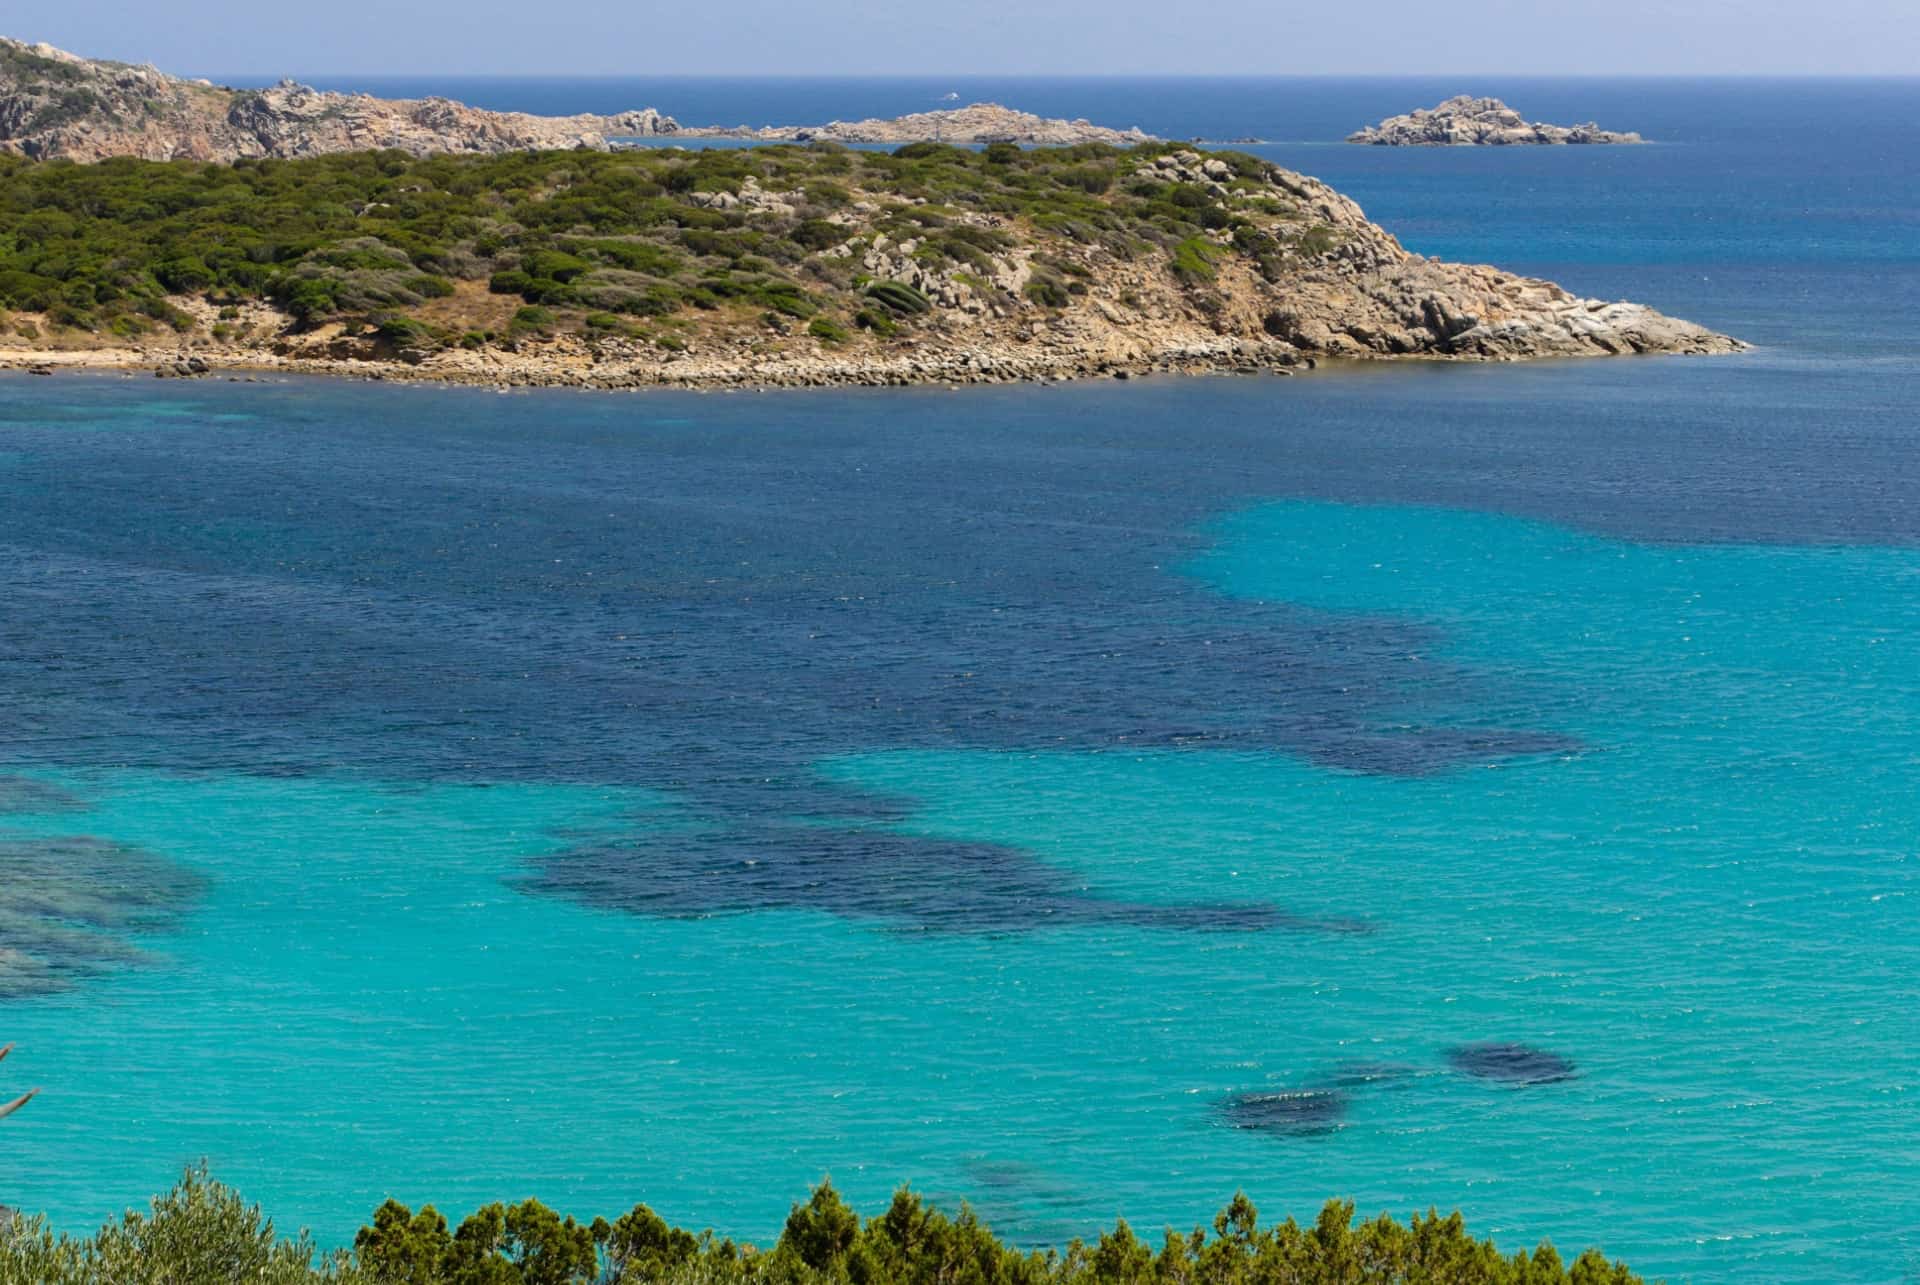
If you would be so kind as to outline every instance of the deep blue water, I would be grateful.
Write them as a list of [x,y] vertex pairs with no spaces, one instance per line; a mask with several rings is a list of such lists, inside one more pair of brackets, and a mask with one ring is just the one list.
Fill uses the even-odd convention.
[[[1920,83],[786,82],[367,84],[552,112],[653,104],[689,120],[808,120],[913,110],[944,91],[1178,134],[1279,138],[1264,153],[1340,184],[1416,250],[1551,274],[1583,292],[1642,299],[1759,342],[1750,355],[973,390],[621,395],[0,376],[0,1038],[47,1095],[6,1126],[6,1199],[84,1227],[202,1156],[290,1223],[342,1242],[386,1193],[451,1209],[532,1193],[590,1214],[646,1199],[674,1219],[762,1238],[822,1172],[869,1205],[908,1180],[1031,1242],[1060,1240],[1123,1214],[1141,1228],[1193,1224],[1242,1187],[1273,1217],[1350,1195],[1367,1211],[1456,1206],[1504,1244],[1598,1242],[1650,1273],[1695,1280],[1897,1280],[1920,1256],[1920,598],[1920,363],[1906,327],[1920,272]],[[1326,139],[1458,88],[1501,93],[1531,115],[1642,130],[1660,147],[1501,152],[1346,149]]]

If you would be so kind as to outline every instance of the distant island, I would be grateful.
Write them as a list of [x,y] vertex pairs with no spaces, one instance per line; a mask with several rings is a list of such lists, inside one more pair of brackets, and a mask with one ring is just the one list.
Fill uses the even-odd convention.
[[652,108],[602,115],[554,117],[479,109],[437,96],[407,101],[320,91],[288,79],[261,89],[238,89],[167,75],[156,68],[80,57],[57,48],[0,37],[0,150],[28,157],[94,162],[114,157],[224,161],[266,157],[292,158],[394,148],[415,155],[446,153],[496,154],[540,149],[613,149],[624,140],[731,139],[891,144],[934,140],[975,146],[1003,140],[1024,145],[1110,144],[1124,146],[1153,139],[1136,128],[1120,130],[1078,121],[1054,120],[988,103],[891,119],[759,127],[686,126]]
[[1390,146],[1437,146],[1612,145],[1639,144],[1645,141],[1638,133],[1606,131],[1592,123],[1564,126],[1529,121],[1497,98],[1459,95],[1435,106],[1392,117],[1347,136],[1348,143]]
[[836,142],[846,144],[901,144],[926,141],[968,145],[1008,142],[1031,146],[1068,146],[1091,143],[1125,146],[1158,140],[1135,127],[1122,130],[1092,124],[1084,119],[1051,119],[989,103],[976,103],[965,107],[853,122],[834,121],[825,125],[679,129],[679,136],[737,138],[770,142]]
[[[266,370],[604,388],[966,383],[1209,371],[1293,371],[1325,358],[1510,360],[1536,357],[1734,351],[1740,343],[1638,304],[1582,299],[1549,282],[1413,255],[1332,187],[1244,152],[1203,152],[1126,133],[1038,149],[999,139],[975,150],[923,137],[956,121],[975,131],[1007,128],[1002,109],[975,108],[824,129],[805,142],[776,133],[746,149],[608,148],[608,128],[677,129],[657,113],[561,118],[500,115],[433,100],[401,105],[286,86],[252,93],[210,90],[145,69],[2,45],[13,103],[28,83],[34,111],[0,111],[21,153],[0,162],[0,365],[130,368],[183,376]],[[887,152],[842,147],[885,126],[915,140]],[[107,165],[44,164],[34,157],[113,158]]]

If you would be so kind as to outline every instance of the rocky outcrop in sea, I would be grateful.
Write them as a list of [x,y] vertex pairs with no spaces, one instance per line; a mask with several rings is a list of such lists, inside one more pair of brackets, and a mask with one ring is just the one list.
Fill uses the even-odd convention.
[[827,142],[898,145],[916,142],[942,142],[963,145],[1009,142],[1032,146],[1062,146],[1093,143],[1127,146],[1156,140],[1136,126],[1122,130],[1096,125],[1084,119],[1069,120],[1043,117],[992,103],[976,103],[964,107],[851,122],[834,121],[824,125],[682,129],[688,137],[734,137],[770,142]]
[[1353,133],[1345,140],[1349,143],[1394,146],[1637,144],[1646,141],[1637,133],[1607,131],[1590,122],[1569,127],[1529,121],[1497,98],[1462,95],[1448,99],[1436,106],[1393,117]]

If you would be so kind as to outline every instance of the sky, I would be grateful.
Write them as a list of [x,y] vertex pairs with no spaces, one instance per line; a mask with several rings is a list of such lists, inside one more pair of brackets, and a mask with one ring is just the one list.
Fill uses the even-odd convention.
[[1613,0],[1597,6],[1562,0],[1474,0],[1454,6],[1427,0],[1084,0],[733,0],[329,0],[323,4],[222,0],[6,0],[0,7],[0,34],[191,75],[536,75],[1217,74],[1864,75],[1920,75],[1920,0]]

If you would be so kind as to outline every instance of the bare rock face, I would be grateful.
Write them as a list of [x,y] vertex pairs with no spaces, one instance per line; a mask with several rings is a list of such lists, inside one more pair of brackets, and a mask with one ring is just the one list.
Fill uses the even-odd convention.
[[[1416,357],[1493,360],[1656,353],[1711,354],[1741,351],[1746,345],[1694,323],[1672,318],[1642,304],[1584,299],[1551,282],[1518,276],[1490,266],[1444,262],[1408,252],[1390,233],[1370,221],[1354,201],[1318,179],[1278,169],[1268,180],[1295,206],[1292,218],[1324,227],[1323,248],[1299,251],[1271,278],[1225,273],[1217,285],[1225,305],[1217,320],[1223,327],[1248,335],[1263,333],[1305,354],[1342,358]],[[1208,160],[1197,153],[1180,151],[1155,162],[1174,181],[1206,182]]]
[[169,76],[152,67],[85,59],[58,49],[0,38],[0,150],[39,159],[65,158],[86,163],[116,156],[227,161],[250,157],[297,157],[347,151],[395,148],[414,154],[584,148],[606,149],[614,138],[674,134],[678,123],[650,109],[603,116],[549,117],[475,109],[445,99],[397,100],[319,91],[288,80],[266,89],[240,90]]
[[1632,144],[1645,142],[1638,133],[1605,131],[1592,122],[1569,127],[1528,121],[1499,99],[1463,95],[1450,98],[1435,107],[1389,118],[1348,136],[1348,143],[1394,146]]
[[895,118],[847,122],[835,121],[821,126],[773,126],[756,129],[698,129],[681,131],[690,136],[740,137],[773,142],[829,141],[842,143],[901,144],[916,142],[942,142],[966,145],[1006,142],[1035,146],[1060,146],[1094,142],[1125,146],[1155,140],[1137,127],[1122,130],[1092,124],[1084,119],[1069,120],[1043,117],[991,103],[978,103],[959,108],[911,114]]

